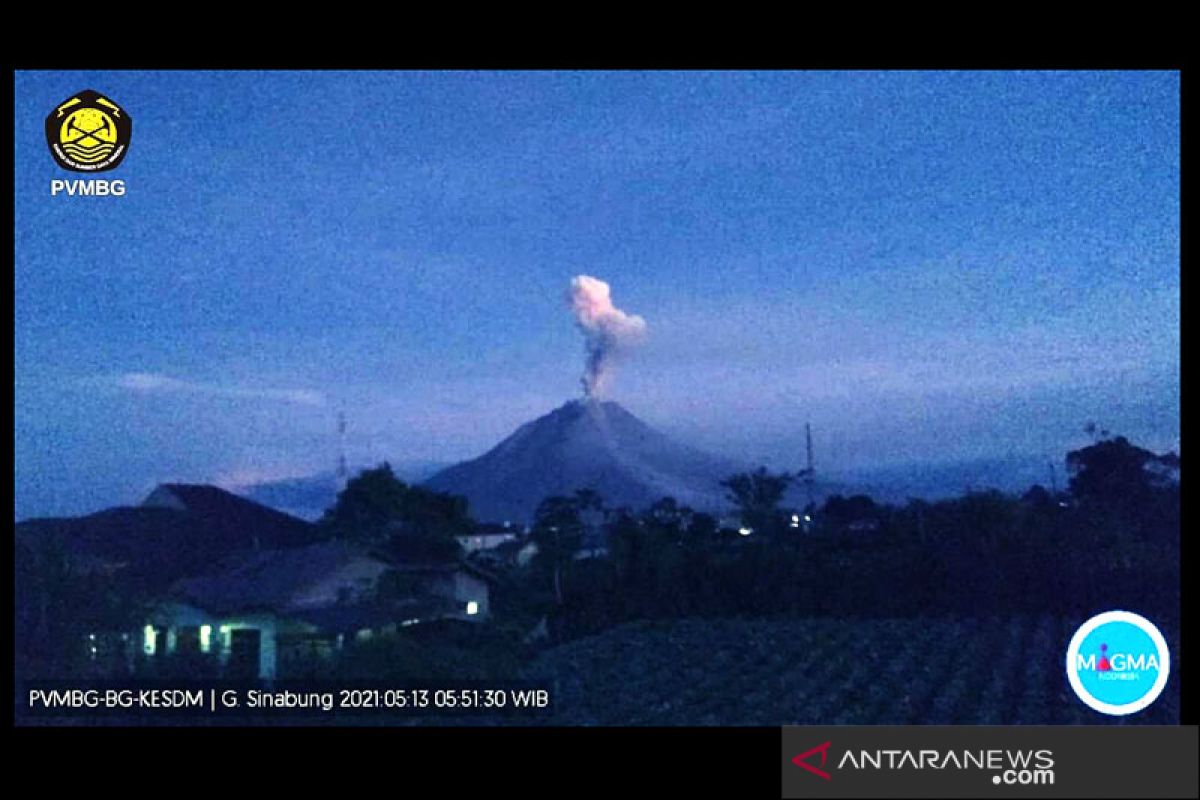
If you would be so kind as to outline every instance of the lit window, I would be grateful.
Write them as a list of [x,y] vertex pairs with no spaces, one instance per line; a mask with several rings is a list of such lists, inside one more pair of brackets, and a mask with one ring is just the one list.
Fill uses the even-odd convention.
[[479,608],[477,601],[468,601],[466,605],[466,613],[469,615],[474,615],[478,614]]
[[156,651],[156,643],[157,635],[153,626],[148,624],[144,628],[143,632],[144,636],[144,652],[148,655],[153,655]]
[[199,630],[200,638],[200,647],[202,652],[209,652],[211,647],[211,639],[212,627],[209,625],[202,625]]

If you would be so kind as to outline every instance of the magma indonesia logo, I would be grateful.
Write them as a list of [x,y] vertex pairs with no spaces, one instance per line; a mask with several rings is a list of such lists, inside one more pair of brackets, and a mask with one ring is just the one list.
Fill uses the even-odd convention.
[[1170,662],[1167,644],[1158,628],[1140,615],[1124,611],[1111,611],[1096,616],[1084,623],[1073,636],[1067,651],[1066,668],[1069,682],[1078,697],[1088,706],[1099,712],[1111,715],[1126,715],[1145,709],[1161,694],[1169,678]]
[[115,169],[127,155],[132,129],[132,121],[128,113],[108,97],[92,90],[83,90],[64,101],[46,117],[45,130],[48,146],[54,159],[62,169],[79,172],[99,172]]

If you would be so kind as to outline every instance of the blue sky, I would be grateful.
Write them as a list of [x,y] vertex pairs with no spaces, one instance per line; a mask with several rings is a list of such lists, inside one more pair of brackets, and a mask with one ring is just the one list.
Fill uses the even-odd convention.
[[[812,419],[820,462],[831,469],[1023,454],[1058,456],[1086,441],[1081,426],[1090,419],[1156,449],[1179,447],[1179,79],[1177,73],[25,73],[15,78],[15,515],[74,513],[137,500],[159,480],[219,481],[229,485],[327,470],[336,462],[336,410],[346,409],[350,460],[451,461],[476,455],[523,422],[577,395],[584,347],[562,297],[572,276],[586,272],[610,283],[616,305],[647,320],[647,340],[621,364],[611,395],[649,422],[707,448],[778,468],[799,467],[805,419]],[[43,119],[61,100],[86,87],[111,95],[134,117],[130,154],[108,177],[127,182],[124,198],[50,197],[50,180],[74,177],[55,166],[44,143]]]

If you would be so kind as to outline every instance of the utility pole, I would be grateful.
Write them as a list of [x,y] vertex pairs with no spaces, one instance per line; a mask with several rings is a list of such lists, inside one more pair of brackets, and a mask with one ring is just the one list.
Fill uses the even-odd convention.
[[807,465],[805,472],[805,481],[807,492],[809,507],[813,506],[814,502],[814,488],[815,476],[813,452],[813,448],[810,423],[806,421],[806,443]]
[[348,469],[345,451],[346,417],[344,411],[339,411],[337,422],[338,444],[339,453],[337,469],[336,473],[339,490],[344,489],[348,481]]

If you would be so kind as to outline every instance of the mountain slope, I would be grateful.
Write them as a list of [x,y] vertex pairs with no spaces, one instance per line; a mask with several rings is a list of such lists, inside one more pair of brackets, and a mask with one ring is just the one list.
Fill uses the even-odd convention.
[[550,495],[565,495],[586,487],[597,491],[607,505],[640,509],[667,495],[698,510],[714,510],[724,505],[719,481],[742,468],[737,463],[682,445],[646,425],[615,402],[580,400],[568,402],[552,412],[526,424],[482,456],[441,471],[426,482],[428,488],[467,496],[475,518],[485,521],[529,521],[541,500]]

